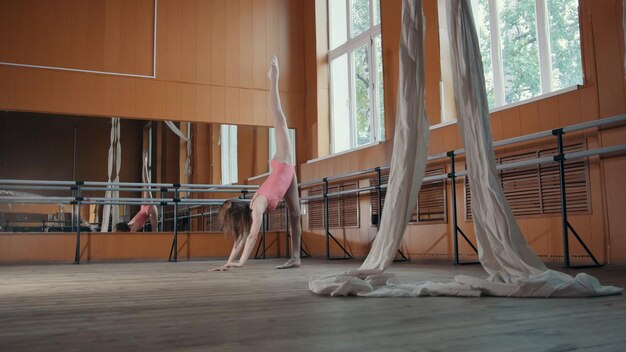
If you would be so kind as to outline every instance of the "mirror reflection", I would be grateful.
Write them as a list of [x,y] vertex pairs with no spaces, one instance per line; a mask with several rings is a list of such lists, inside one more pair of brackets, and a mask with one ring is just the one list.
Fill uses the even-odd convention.
[[[61,232],[74,231],[80,222],[80,231],[115,231],[117,223],[125,223],[129,228],[119,227],[117,231],[172,231],[174,227],[174,206],[158,204],[161,198],[175,199],[174,191],[163,192],[162,187],[146,188],[141,184],[259,185],[270,170],[268,161],[273,152],[273,128],[198,123],[121,119],[117,122],[109,117],[64,116],[5,111],[0,113],[0,181],[21,180],[115,182],[138,184],[108,191],[105,185],[82,187],[80,196],[99,204],[72,205],[68,199],[76,196],[68,185],[29,185],[0,182],[0,232]],[[176,210],[178,214],[176,229],[190,231],[220,231],[216,211],[220,205],[185,205],[182,201]],[[177,197],[184,199],[223,199],[242,196],[241,189],[218,193],[200,192],[186,192],[183,186]],[[290,129],[290,136],[295,147],[295,131]],[[47,197],[47,203],[37,202],[42,197]],[[58,197],[58,202],[50,202],[51,197]],[[116,205],[111,198],[118,200]]]

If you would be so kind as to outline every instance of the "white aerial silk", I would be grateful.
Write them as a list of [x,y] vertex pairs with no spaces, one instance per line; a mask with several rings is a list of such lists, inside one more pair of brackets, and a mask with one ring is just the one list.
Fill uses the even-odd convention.
[[[388,265],[379,267],[377,272],[349,272],[339,275],[311,278],[309,288],[318,294],[386,297],[395,296],[478,296],[483,295],[517,297],[578,297],[620,294],[624,289],[611,286],[603,286],[592,276],[582,273],[575,277],[548,269],[527,244],[514,218],[498,181],[493,152],[481,57],[469,1],[448,0],[449,19],[448,23],[451,40],[456,101],[460,128],[467,154],[468,174],[472,195],[474,224],[480,260],[489,277],[484,279],[458,275],[453,282],[446,283],[424,282],[413,284],[400,284],[392,274],[382,273],[392,261],[396,250],[384,253],[385,258],[378,260]],[[377,238],[392,236],[402,237],[403,233],[386,233],[381,230]],[[395,213],[384,211],[383,216],[383,225],[386,218],[391,218]],[[406,95],[401,84],[398,94]],[[390,184],[397,182],[391,174]],[[410,131],[413,136],[418,136],[418,131]],[[395,198],[386,197],[388,202]],[[410,153],[406,156],[411,159]]]
[[[115,167],[115,176],[113,182],[119,182],[119,175],[121,168],[121,159],[120,118],[112,118],[112,124],[110,138],[110,145],[108,155],[108,181],[110,184],[114,165]],[[101,228],[101,232],[108,232],[110,224],[116,224],[120,221],[119,212],[119,206],[109,204],[105,204],[103,208],[103,212]],[[105,198],[110,199],[115,199],[119,198],[119,191],[111,190],[107,190],[105,193]],[[106,188],[116,188],[119,186],[109,186]]]

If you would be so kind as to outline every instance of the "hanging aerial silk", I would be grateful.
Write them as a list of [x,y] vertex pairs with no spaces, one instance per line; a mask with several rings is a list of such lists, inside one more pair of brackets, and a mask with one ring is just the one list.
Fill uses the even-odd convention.
[[316,293],[337,295],[354,294],[372,289],[359,278],[381,273],[392,263],[410,218],[425,171],[428,148],[428,138],[429,128],[424,107],[424,75],[423,54],[424,22],[422,13],[421,0],[404,0],[402,8],[402,21],[396,125],[394,135],[394,141],[389,180],[386,196],[386,202],[378,234],[366,259],[359,269],[347,273],[314,278],[310,280],[310,289]]
[[[481,56],[469,1],[448,0],[448,23],[451,40],[458,123],[463,138],[467,156],[468,172],[472,196],[472,208],[480,262],[490,277],[483,279],[458,275],[453,282],[444,283],[426,282],[411,284],[400,284],[392,274],[371,271],[369,276],[361,272],[348,272],[341,275],[311,278],[309,288],[319,294],[374,296],[378,297],[439,295],[472,296],[486,295],[516,297],[579,297],[621,294],[623,289],[611,286],[602,286],[597,279],[584,273],[578,274],[575,278],[563,273],[548,269],[528,245],[519,228],[508,205],[497,177],[491,135]],[[382,226],[377,238],[399,234],[382,232]],[[383,218],[392,216],[393,212],[383,212]],[[399,86],[399,95],[404,93],[403,86]],[[390,175],[390,184],[396,181]],[[410,152],[405,156],[412,159]],[[388,202],[396,199],[387,197]],[[418,155],[423,151],[417,150]]]
[[[113,166],[115,166],[115,176],[113,182],[119,182],[119,175],[121,168],[121,152],[120,129],[120,118],[112,118],[112,124],[110,136],[110,145],[108,155],[108,178],[107,182],[111,182],[113,170]],[[119,212],[119,205],[104,204],[101,228],[101,232],[108,232],[110,224],[116,224],[120,221]],[[105,193],[105,199],[115,199],[119,198],[119,191],[113,190],[107,190]],[[107,188],[116,188],[117,186],[114,187],[109,185]]]

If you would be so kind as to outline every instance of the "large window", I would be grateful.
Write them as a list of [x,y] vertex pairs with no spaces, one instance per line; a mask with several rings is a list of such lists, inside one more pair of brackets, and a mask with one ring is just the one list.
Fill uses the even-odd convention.
[[583,79],[579,25],[578,0],[472,0],[472,6],[481,49],[489,107],[494,108],[511,104],[541,95],[582,84]]
[[382,46],[380,26],[380,0],[328,0],[329,8],[329,30],[330,50],[329,54],[331,91],[331,152],[337,153],[384,139],[384,117],[382,63]]

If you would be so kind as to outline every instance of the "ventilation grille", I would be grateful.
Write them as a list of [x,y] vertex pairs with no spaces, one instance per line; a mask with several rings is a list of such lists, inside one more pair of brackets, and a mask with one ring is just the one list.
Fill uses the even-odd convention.
[[[359,223],[358,202],[358,195],[356,193],[338,196],[330,196],[328,199],[328,219],[330,228],[335,228],[358,227]],[[325,229],[324,216],[324,203],[322,198],[318,200],[312,200],[308,202],[309,212],[309,229]],[[358,182],[348,182],[348,183],[329,185],[328,194],[349,190],[354,190],[358,188]],[[309,190],[309,196],[316,196],[323,195],[323,187],[317,187]]]
[[[557,163],[552,164],[534,165],[498,171],[499,179],[505,195],[514,215],[518,217],[554,214],[561,213],[561,207],[559,173],[559,168]],[[565,177],[568,213],[590,213],[588,171],[588,163],[586,159],[578,159],[565,162]],[[496,161],[503,164],[557,155],[557,147],[553,145],[530,148],[512,153],[496,153]],[[467,220],[472,220],[471,195],[468,178],[465,177],[466,215]],[[563,146],[565,153],[586,150],[586,141],[576,141]]]
[[[419,192],[417,202],[412,211],[410,222],[419,224],[428,223],[447,223],[446,190],[445,180],[439,180],[423,183]],[[371,225],[378,225],[378,190],[372,190],[370,193],[371,217]],[[434,176],[443,174],[445,171],[443,167],[427,169],[424,176]],[[381,185],[388,184],[388,170],[381,177]],[[381,202],[383,210],[386,193],[386,188],[381,191]],[[378,178],[373,176],[370,180],[370,185],[374,186],[378,186]]]

